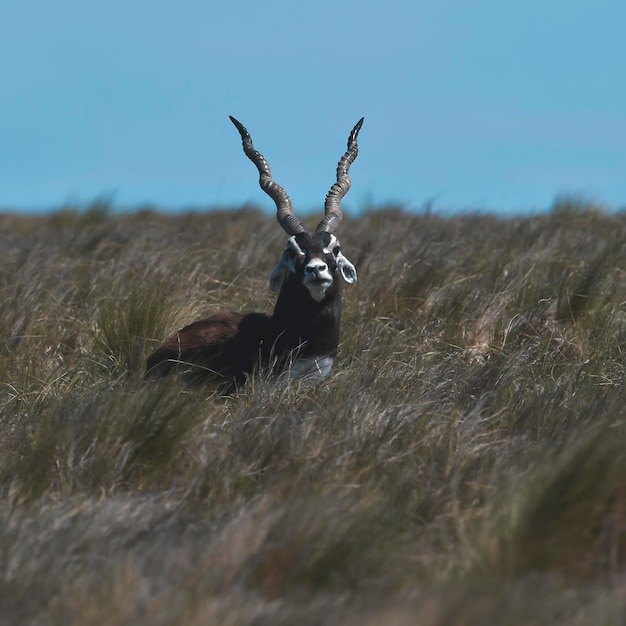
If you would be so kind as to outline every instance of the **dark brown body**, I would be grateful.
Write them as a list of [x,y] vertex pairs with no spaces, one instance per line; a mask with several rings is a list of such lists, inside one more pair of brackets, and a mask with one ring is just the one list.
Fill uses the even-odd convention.
[[259,369],[268,367],[280,371],[288,369],[292,361],[336,356],[339,339],[341,315],[341,290],[339,281],[334,281],[325,298],[319,303],[312,300],[307,289],[303,287],[297,275],[292,275],[283,286],[272,316],[259,313],[243,314],[223,311],[184,327],[169,337],[148,357],[146,377],[156,378],[179,372],[189,381],[210,381],[243,384],[248,376]]

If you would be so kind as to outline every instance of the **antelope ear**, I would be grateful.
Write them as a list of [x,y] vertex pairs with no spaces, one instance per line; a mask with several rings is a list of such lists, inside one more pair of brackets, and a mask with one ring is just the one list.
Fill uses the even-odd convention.
[[337,264],[342,276],[347,283],[352,284],[357,281],[357,274],[355,266],[340,252],[336,256]]
[[290,272],[290,256],[286,248],[281,255],[279,261],[270,274],[269,284],[270,282],[270,290],[274,293],[279,293]]
[[279,293],[289,274],[295,272],[296,259],[304,256],[304,253],[298,244],[294,235],[288,241],[286,246],[281,255],[279,261],[270,274],[270,290],[274,293]]

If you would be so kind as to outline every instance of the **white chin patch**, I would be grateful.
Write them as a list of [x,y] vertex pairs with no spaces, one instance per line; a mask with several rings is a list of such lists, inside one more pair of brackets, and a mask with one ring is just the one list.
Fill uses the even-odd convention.
[[328,280],[317,280],[308,282],[305,285],[309,292],[312,298],[317,302],[321,302],[324,298],[329,288],[332,284],[332,281]]

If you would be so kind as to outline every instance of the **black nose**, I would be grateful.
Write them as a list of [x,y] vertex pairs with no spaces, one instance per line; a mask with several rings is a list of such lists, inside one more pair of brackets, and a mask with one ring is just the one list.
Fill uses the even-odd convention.
[[316,260],[309,263],[305,266],[305,272],[318,276],[322,272],[327,271],[327,264],[319,260]]

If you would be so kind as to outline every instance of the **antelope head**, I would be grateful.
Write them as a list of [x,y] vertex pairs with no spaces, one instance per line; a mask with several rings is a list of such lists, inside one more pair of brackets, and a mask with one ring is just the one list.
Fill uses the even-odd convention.
[[277,219],[280,226],[290,236],[277,264],[270,275],[270,289],[277,294],[288,281],[295,279],[306,289],[314,301],[322,302],[331,292],[335,291],[337,272],[347,282],[351,284],[356,282],[357,276],[356,268],[341,251],[340,242],[334,233],[343,217],[340,208],[341,200],[350,189],[351,183],[348,173],[351,165],[358,155],[357,138],[363,122],[363,117],[359,120],[350,133],[345,154],[339,159],[336,181],[331,187],[326,196],[324,208],[325,214],[313,233],[309,233],[303,223],[294,216],[291,201],[284,189],[273,180],[269,166],[262,154],[255,150],[249,133],[239,121],[229,116],[241,135],[244,152],[259,170],[259,182],[261,189],[273,199],[277,208]]

